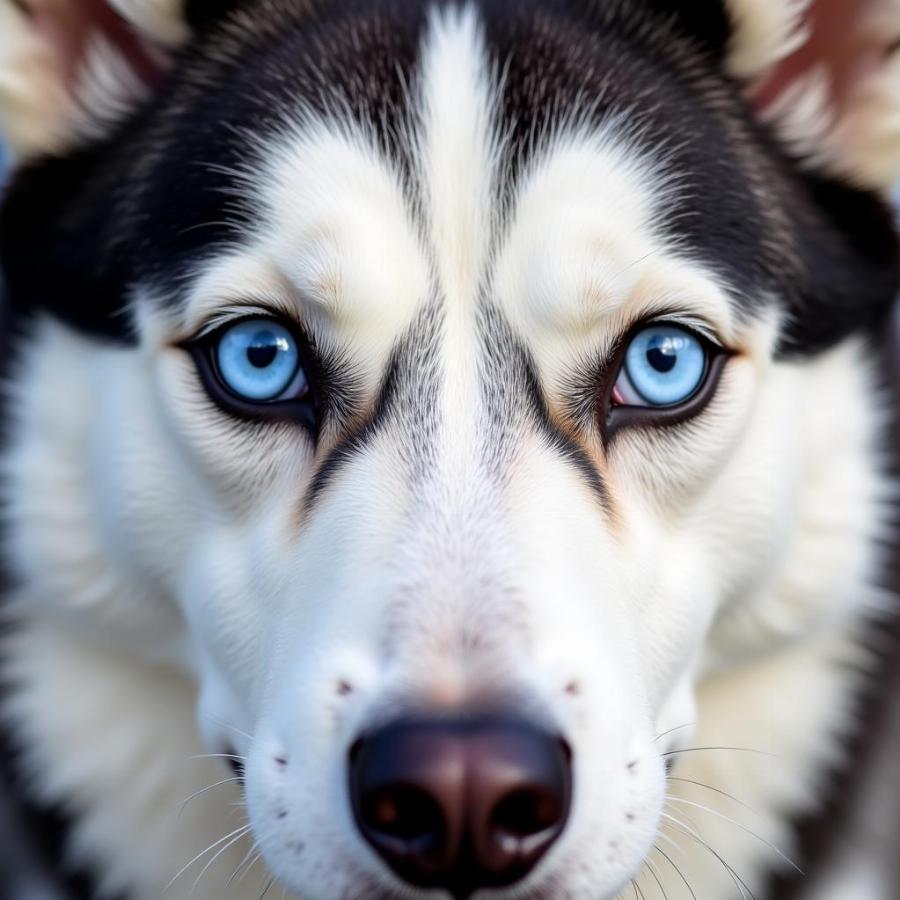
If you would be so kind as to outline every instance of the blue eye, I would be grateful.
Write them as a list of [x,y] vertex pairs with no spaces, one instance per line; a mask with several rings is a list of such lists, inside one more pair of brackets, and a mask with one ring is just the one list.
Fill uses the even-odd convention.
[[266,402],[302,396],[308,389],[308,384],[300,362],[300,354],[296,339],[286,328],[276,322],[265,319],[254,319],[241,322],[222,332],[215,348],[216,366],[220,379],[231,392],[241,398],[253,402]]
[[634,337],[626,352],[625,363],[615,390],[622,404],[637,406],[666,407],[679,405],[690,399],[703,384],[708,369],[708,353],[701,340],[689,332],[676,326],[662,325],[645,328]]

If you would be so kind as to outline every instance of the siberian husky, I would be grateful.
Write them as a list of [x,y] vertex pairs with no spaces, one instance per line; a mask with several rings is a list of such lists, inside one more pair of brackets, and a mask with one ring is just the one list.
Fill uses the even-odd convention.
[[[900,253],[887,193],[900,171],[900,7],[892,0],[1,0],[0,120],[16,161],[0,214],[0,250],[10,319],[3,470],[7,624],[3,656],[7,778],[21,814],[16,839],[38,815],[62,814],[62,850],[50,861],[75,896],[215,900],[401,898],[715,900],[892,900],[900,794],[892,783],[886,682],[894,599],[884,588],[892,504],[880,344],[900,281]],[[814,854],[797,823],[824,815],[828,840]]]

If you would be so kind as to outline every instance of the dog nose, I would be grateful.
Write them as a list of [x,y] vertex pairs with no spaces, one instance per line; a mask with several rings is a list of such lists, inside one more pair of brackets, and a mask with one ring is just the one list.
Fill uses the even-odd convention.
[[560,836],[568,818],[572,792],[571,755],[565,742],[526,722],[485,718],[447,721],[409,720],[394,722],[358,742],[351,753],[350,786],[355,819],[362,835],[397,875],[413,886],[446,889],[457,897],[465,897],[481,888],[510,886],[527,876]]

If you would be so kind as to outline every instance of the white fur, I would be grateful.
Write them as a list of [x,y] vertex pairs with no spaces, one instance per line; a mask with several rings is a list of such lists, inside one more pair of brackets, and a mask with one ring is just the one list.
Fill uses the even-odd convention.
[[[492,213],[499,187],[493,99],[496,84],[473,13],[449,11],[430,20],[414,135],[425,210],[418,218],[400,176],[360,129],[303,114],[260,151],[268,163],[245,177],[257,214],[249,239],[196,271],[187,307],[173,315],[149,287],[135,291],[139,349],[108,350],[43,321],[30,339],[14,385],[14,444],[4,458],[13,530],[7,551],[22,585],[15,610],[25,623],[10,639],[11,672],[20,686],[6,710],[26,745],[35,793],[79,812],[71,852],[99,867],[109,891],[130,885],[137,900],[154,900],[191,857],[241,824],[225,784],[196,797],[178,819],[176,801],[228,775],[227,768],[189,758],[231,746],[247,758],[247,813],[268,867],[289,890],[331,900],[365,884],[401,889],[355,832],[347,798],[345,755],[375,709],[415,701],[451,706],[499,688],[514,692],[570,739],[578,794],[562,839],[524,886],[483,896],[519,897],[551,880],[569,897],[610,900],[636,876],[650,900],[657,877],[670,900],[691,895],[654,844],[671,856],[702,900],[731,900],[740,894],[726,869],[669,815],[696,829],[754,890],[788,838],[786,817],[814,806],[820,765],[834,757],[854,684],[832,661],[852,654],[858,622],[868,610],[883,487],[872,444],[878,427],[866,361],[853,343],[806,363],[772,362],[780,321],[771,311],[746,321],[732,315],[727,288],[657,229],[657,197],[671,189],[654,155],[638,151],[624,122],[592,136],[573,117],[548,133],[504,223]],[[249,428],[211,404],[180,341],[208,322],[236,317],[247,302],[291,315],[346,354],[371,405],[390,352],[420,310],[437,301],[447,313],[439,338],[438,442],[426,477],[411,485],[405,468],[416,423],[391,421],[334,478],[311,513],[301,506],[317,451],[300,428]],[[607,351],[632,322],[661,307],[715,334],[736,352],[708,409],[688,426],[663,433],[623,432],[606,453],[594,433],[578,435],[608,484],[608,509],[539,433],[519,423],[502,479],[487,477],[482,452],[494,441],[479,390],[476,301],[485,284],[532,355],[553,416],[561,418],[566,373]],[[267,878],[224,886],[247,848],[241,841],[201,876],[194,897],[257,898]],[[761,749],[683,753],[674,774],[738,795],[758,816],[707,789],[670,781],[667,806],[662,752],[693,745]],[[169,896],[187,898],[210,853],[176,879]],[[745,823],[754,836],[692,803]]]

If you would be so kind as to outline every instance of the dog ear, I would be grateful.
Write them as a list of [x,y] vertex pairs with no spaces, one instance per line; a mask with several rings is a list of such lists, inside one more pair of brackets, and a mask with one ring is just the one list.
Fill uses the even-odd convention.
[[725,0],[732,27],[727,63],[731,74],[744,81],[761,118],[773,128],[792,154],[823,175],[833,175],[861,187],[885,190],[895,184],[900,172],[900,0]]
[[188,31],[179,0],[0,0],[0,129],[15,158],[24,159],[61,150],[78,141],[101,133],[120,116],[150,94],[165,70],[171,52],[187,39]]

